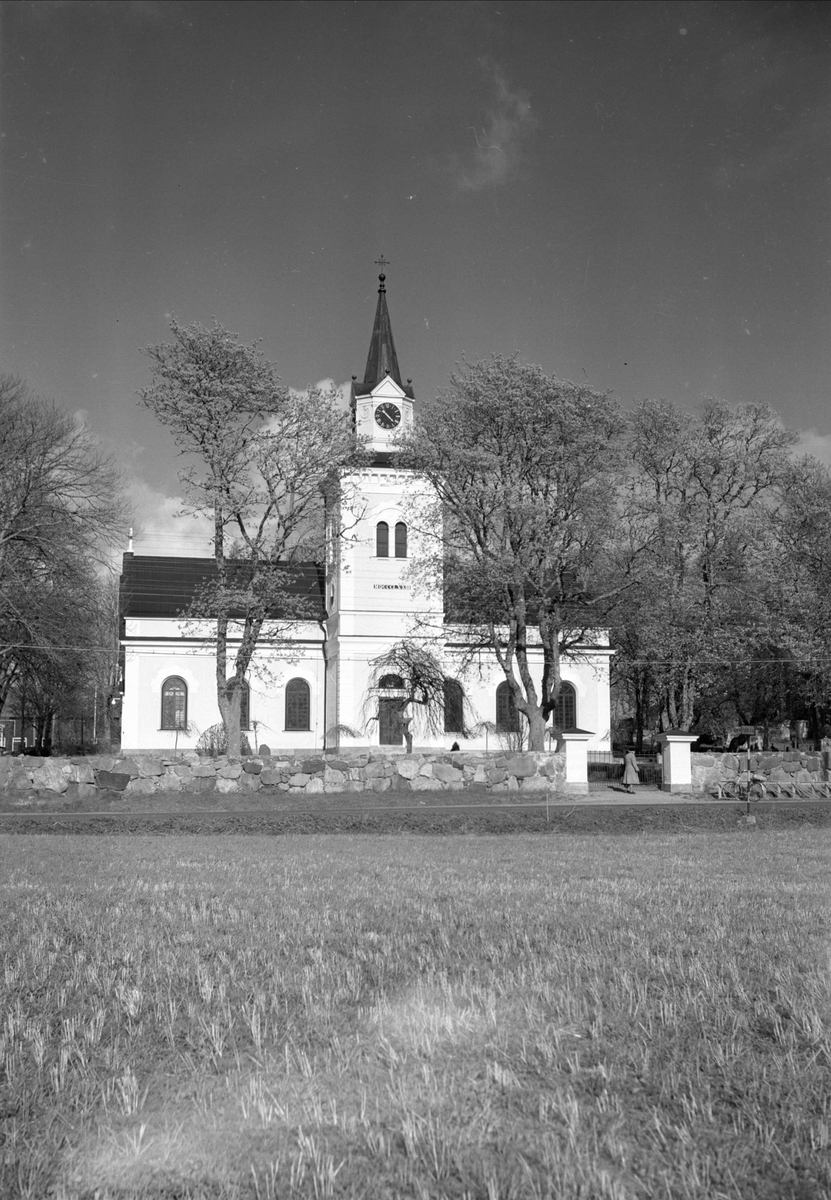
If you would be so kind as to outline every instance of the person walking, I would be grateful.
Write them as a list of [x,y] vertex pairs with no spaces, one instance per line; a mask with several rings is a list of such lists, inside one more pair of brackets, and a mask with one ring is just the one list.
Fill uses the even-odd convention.
[[624,758],[624,769],[622,782],[625,789],[629,794],[634,794],[634,785],[639,784],[639,774],[634,750],[631,749],[626,751]]

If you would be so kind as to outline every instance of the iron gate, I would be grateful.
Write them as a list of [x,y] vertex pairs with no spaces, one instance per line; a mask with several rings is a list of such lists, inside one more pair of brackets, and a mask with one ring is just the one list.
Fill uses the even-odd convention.
[[[622,779],[624,767],[623,753],[592,751],[588,751],[588,780],[590,790],[598,790],[607,788],[622,789]],[[636,759],[641,787],[661,789],[662,784],[662,764],[656,755],[638,755]]]

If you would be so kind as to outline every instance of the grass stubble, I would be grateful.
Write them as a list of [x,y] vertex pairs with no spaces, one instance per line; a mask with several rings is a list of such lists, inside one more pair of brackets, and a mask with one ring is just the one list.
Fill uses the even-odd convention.
[[360,835],[273,838],[1,837],[0,1195],[60,1200],[122,1198],[429,1197],[535,1198],[716,1197],[797,1200],[831,1197],[829,835],[805,829],[786,832],[553,838],[476,836],[380,838]]

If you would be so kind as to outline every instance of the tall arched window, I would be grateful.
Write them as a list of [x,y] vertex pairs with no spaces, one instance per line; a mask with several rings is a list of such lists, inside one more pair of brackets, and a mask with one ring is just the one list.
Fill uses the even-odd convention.
[[444,729],[446,733],[462,733],[464,729],[464,694],[462,686],[456,679],[446,679],[444,683]]
[[385,674],[379,681],[378,685],[379,689],[391,689],[400,690],[404,688],[404,680],[399,674]]
[[386,521],[380,521],[376,527],[376,557],[389,557],[389,527]]
[[407,525],[403,522],[399,522],[395,524],[394,537],[394,552],[396,558],[407,558]]
[[497,688],[496,695],[496,727],[499,732],[510,733],[519,733],[519,714],[507,681],[503,681]]
[[304,680],[295,677],[287,683],[285,693],[285,730],[290,731],[310,731],[310,719],[311,709],[309,684]]
[[184,730],[187,724],[187,687],[183,679],[179,677],[170,677],[162,684],[161,695],[161,728],[167,730]]
[[561,685],[561,690],[552,716],[554,728],[560,730],[575,728],[577,724],[576,713],[576,694],[574,686],[570,683],[564,681]]

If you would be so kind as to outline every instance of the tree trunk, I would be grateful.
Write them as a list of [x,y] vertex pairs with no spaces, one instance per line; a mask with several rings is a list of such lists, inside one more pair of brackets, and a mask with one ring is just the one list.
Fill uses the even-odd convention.
[[241,757],[241,741],[240,714],[241,694],[238,688],[229,689],[227,686],[221,690],[219,697],[219,705],[226,736],[226,746],[228,756],[237,758]]
[[545,738],[546,724],[541,706],[536,706],[528,717],[528,729],[529,745],[528,747],[530,751],[545,751]]

